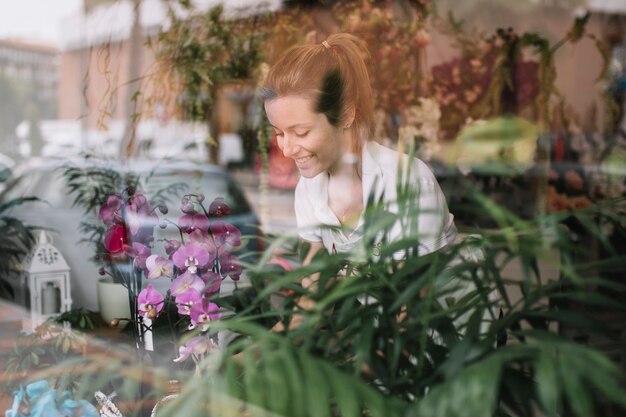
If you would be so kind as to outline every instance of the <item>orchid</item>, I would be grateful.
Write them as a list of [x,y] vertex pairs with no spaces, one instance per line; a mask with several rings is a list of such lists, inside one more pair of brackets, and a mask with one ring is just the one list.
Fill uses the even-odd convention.
[[132,245],[132,249],[129,253],[134,257],[133,266],[138,270],[146,270],[146,261],[149,256],[151,256],[151,251],[149,247],[141,243],[133,242]]
[[151,319],[155,319],[160,312],[163,308],[163,304],[164,298],[159,292],[155,290],[152,284],[148,284],[148,286],[139,293],[137,300],[139,313],[142,317]]
[[224,198],[218,197],[213,201],[209,207],[209,216],[216,217],[221,217],[229,215],[231,211],[230,207],[224,202]]
[[155,279],[161,276],[169,276],[173,275],[173,270],[174,266],[172,261],[163,257],[159,255],[153,254],[148,257],[145,262],[146,268],[148,272],[146,276],[150,279]]
[[189,316],[191,313],[191,309],[193,305],[202,301],[202,296],[200,292],[193,288],[189,288],[177,296],[175,300],[178,308],[178,313],[182,315]]
[[104,246],[111,258],[117,259],[126,257],[127,253],[131,247],[129,244],[127,231],[125,226],[120,224],[113,224],[107,231],[104,238]]
[[101,207],[99,213],[99,217],[107,226],[115,222],[120,223],[122,220],[120,209],[123,201],[119,196],[115,195],[110,195],[105,203]]
[[216,245],[222,250],[226,250],[229,251],[241,245],[240,234],[239,230],[234,226],[230,224],[220,221],[218,221],[211,224],[210,230],[214,237]]
[[204,293],[208,296],[216,295],[219,291],[221,286],[221,281],[222,279],[220,275],[216,273],[211,271],[207,271],[201,275],[201,278],[205,284]]
[[[221,317],[220,310],[219,306],[214,303],[205,299],[199,303],[195,303],[191,308],[190,315],[191,319],[191,323],[190,328],[194,328],[200,324],[207,325],[210,321],[219,319]],[[205,330],[205,327],[202,328]]]
[[208,220],[204,214],[195,212],[191,213],[185,214],[178,220],[178,225],[184,233],[191,233],[196,230],[207,231],[209,227],[209,223]]
[[185,292],[190,289],[193,289],[199,292],[202,292],[205,286],[204,282],[199,276],[194,273],[187,271],[173,280],[170,289],[172,296],[177,297]]
[[222,274],[229,277],[235,281],[239,280],[242,272],[242,268],[237,261],[237,257],[229,254],[225,253],[220,256],[220,260],[221,270]]
[[181,247],[172,255],[172,259],[175,265],[182,270],[188,270],[192,273],[196,273],[198,269],[205,267],[210,262],[214,259],[214,255],[195,243],[190,243]]
[[214,340],[209,337],[205,335],[201,335],[195,337],[191,339],[184,345],[179,348],[179,356],[173,360],[176,362],[181,362],[191,357],[197,362],[200,358],[206,354],[218,349],[218,347]]
[[[174,360],[180,362],[191,356],[196,360],[205,353],[217,347],[216,336],[209,333],[211,322],[221,318],[220,306],[212,299],[219,294],[222,281],[227,277],[235,281],[239,280],[242,270],[236,257],[230,252],[241,245],[241,233],[237,228],[223,220],[232,211],[222,198],[216,198],[209,206],[208,210],[203,206],[204,196],[190,194],[182,197],[180,207],[183,214],[176,223],[168,222],[178,228],[180,239],[162,239],[162,246],[165,256],[153,252],[155,227],[159,222],[155,208],[142,192],[129,188],[126,200],[119,195],[110,195],[100,209],[100,218],[108,226],[103,243],[109,259],[130,262],[132,270],[118,269],[118,273],[130,275],[123,279],[135,304],[131,304],[131,314],[135,317],[134,322],[137,337],[141,340],[145,332],[152,329],[152,321],[167,312],[170,323],[177,322],[169,317],[171,310],[163,307],[170,302],[176,305],[176,314],[189,323],[188,329],[200,327],[202,334],[181,347],[179,357]],[[137,294],[141,286],[141,278],[144,274],[149,279],[167,278],[171,280],[168,293],[164,296],[151,283]],[[167,214],[167,207],[156,206],[162,214]],[[164,227],[169,223],[165,220],[160,223]]]

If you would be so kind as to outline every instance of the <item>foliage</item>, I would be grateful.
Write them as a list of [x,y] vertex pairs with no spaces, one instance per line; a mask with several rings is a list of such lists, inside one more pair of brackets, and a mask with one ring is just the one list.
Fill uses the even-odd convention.
[[3,237],[0,247],[0,298],[11,299],[14,297],[13,290],[8,278],[12,274],[17,274],[21,272],[20,265],[26,255],[28,255],[34,243],[34,237],[32,233],[32,227],[25,225],[19,220],[9,215],[10,211],[21,204],[28,202],[39,201],[37,197],[26,197],[13,200],[0,204],[0,232]]
[[137,180],[132,178],[125,179],[120,169],[113,163],[96,159],[87,154],[83,163],[79,164],[67,163],[62,169],[66,184],[69,191],[69,195],[73,197],[73,206],[82,207],[88,219],[81,220],[80,227],[81,234],[85,236],[82,241],[89,243],[92,247],[95,261],[99,264],[104,260],[100,257],[104,253],[103,240],[105,227],[92,221],[99,209],[109,195],[119,189],[125,181],[133,183]]
[[430,37],[425,29],[426,22],[430,9],[430,2],[398,2],[394,5],[384,2],[363,1],[339,4],[335,8],[335,13],[340,23],[340,31],[347,31],[355,34],[365,41],[372,56],[368,63],[368,71],[370,75],[377,108],[389,114],[399,113],[411,105],[418,104],[418,98],[425,93],[420,83],[424,82],[422,70],[425,63],[424,49],[429,43]]
[[[447,25],[440,24],[442,29],[457,40],[456,44],[460,48],[461,56],[432,68],[432,90],[442,107],[442,113],[448,115],[442,122],[442,128],[448,138],[453,138],[468,120],[484,119],[504,115],[521,115],[537,121],[542,130],[551,127],[553,121],[551,117],[554,107],[563,106],[563,98],[555,88],[556,72],[554,62],[554,55],[561,46],[568,42],[577,42],[586,35],[585,30],[589,14],[575,19],[572,27],[564,37],[553,45],[544,37],[534,32],[517,33],[511,28],[498,30],[490,36],[480,33],[468,33],[463,23],[455,20],[451,13]],[[534,56],[531,60],[524,57],[524,49],[531,49]]]
[[[579,256],[583,250],[559,224],[573,215],[592,238],[602,239],[602,232],[595,226],[605,206],[582,211],[548,215],[540,219],[523,220],[500,208],[476,191],[475,206],[488,213],[498,225],[495,231],[465,239],[445,250],[416,258],[415,234],[399,242],[384,242],[378,250],[370,251],[376,238],[396,220],[396,215],[379,208],[367,214],[362,256],[320,253],[310,265],[291,271],[265,267],[273,247],[250,274],[257,297],[235,309],[237,314],[213,325],[241,335],[220,357],[210,357],[202,364],[207,372],[201,381],[188,382],[179,398],[164,413],[185,407],[186,415],[199,415],[206,409],[219,409],[227,398],[230,404],[239,404],[252,414],[331,416],[335,415],[532,416],[537,409],[550,416],[568,414],[587,417],[611,404],[626,408],[623,371],[600,352],[566,338],[555,329],[575,328],[586,334],[608,335],[607,330],[585,312],[594,307],[624,312],[618,294],[626,294],[624,283],[606,279],[604,274],[623,267],[623,254],[615,252],[601,260],[588,261]],[[287,323],[299,315],[299,326],[276,333],[266,331],[280,318]],[[318,288],[301,288],[299,278],[319,272]],[[302,294],[316,301],[310,310],[293,309]],[[270,297],[280,289],[285,289],[283,307],[271,307]],[[539,267],[539,263],[558,269],[560,276],[549,279]],[[561,265],[554,263],[554,253],[560,253]],[[553,236],[546,235],[546,227],[555,229]],[[274,242],[274,248],[285,244],[285,239]]]
[[[475,190],[470,190],[475,209],[491,216],[496,228],[463,239],[446,250],[417,257],[415,235],[409,233],[402,241],[374,244],[405,210],[413,210],[410,200],[401,200],[397,214],[370,202],[361,250],[346,255],[320,253],[310,265],[288,270],[269,262],[278,247],[297,264],[307,250],[297,251],[293,238],[277,237],[256,265],[248,265],[252,286],[213,300],[222,307],[222,320],[210,322],[212,331],[231,332],[239,336],[220,353],[214,351],[198,364],[202,373],[194,377],[176,374],[184,383],[180,394],[161,408],[160,415],[242,415],[269,415],[474,416],[478,415],[533,416],[539,410],[546,416],[569,415],[588,416],[606,413],[610,404],[618,411],[626,407],[623,372],[602,353],[591,347],[594,338],[612,337],[606,325],[595,320],[592,311],[624,312],[623,250],[614,245],[624,241],[625,228],[617,226],[623,219],[624,200],[618,200],[576,211],[548,214],[536,219],[524,220],[501,208]],[[143,390],[142,399],[157,395],[160,389],[146,390],[138,375],[146,374],[145,365],[113,359],[81,358],[80,365],[90,370],[75,378],[84,392],[107,385],[111,380],[126,379],[124,396]],[[599,258],[590,257],[588,247],[579,243],[597,239],[604,255]],[[320,273],[317,287],[302,288],[300,277]],[[278,321],[298,321],[300,325],[273,332],[267,330]],[[606,239],[601,226],[608,221],[616,226],[614,239]],[[316,301],[312,309],[297,309],[302,294]],[[586,335],[590,340],[589,346],[572,340],[569,334]],[[546,266],[557,273],[547,274]]]
[[[13,349],[8,356],[3,371],[9,377],[5,386],[5,392],[10,392],[32,379],[37,372],[48,369],[62,363],[66,363],[73,359],[83,356],[87,341],[84,335],[74,332],[68,324],[58,324],[52,321],[48,321],[38,327],[34,333],[22,335],[16,339]],[[62,384],[62,389],[72,389],[76,387],[71,379],[67,380],[71,375],[75,375],[79,370],[72,366],[66,366],[64,382]],[[58,374],[56,378],[50,378],[53,386],[60,382]]]
[[[254,70],[261,60],[261,45],[265,35],[258,28],[265,16],[253,14],[250,18],[231,19],[225,16],[222,5],[209,9],[206,13],[196,12],[190,2],[181,1],[169,9],[170,26],[160,34],[156,44],[156,53],[162,73],[167,74],[163,89],[173,83],[175,93],[180,94],[178,102],[184,116],[191,120],[211,120],[209,110],[213,108],[213,103],[218,87],[236,81],[246,81],[252,79]],[[182,13],[176,12],[182,8]]]
[[91,331],[100,326],[100,325],[95,317],[95,312],[87,311],[84,308],[74,309],[64,312],[53,318],[53,321],[61,325],[65,322],[69,323],[72,328],[85,332]]

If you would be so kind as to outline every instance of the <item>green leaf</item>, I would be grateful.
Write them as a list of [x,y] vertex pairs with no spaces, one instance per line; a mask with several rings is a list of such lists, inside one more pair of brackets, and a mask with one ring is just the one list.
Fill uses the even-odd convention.
[[555,364],[557,360],[556,352],[541,351],[536,365],[537,390],[539,399],[545,413],[547,413],[547,417],[557,417],[559,396],[559,389],[560,385],[557,376]]
[[409,407],[407,417],[461,417],[488,416],[492,415],[497,405],[497,396],[501,373],[502,359],[498,357],[491,357],[465,369],[455,377],[433,388],[426,397]]

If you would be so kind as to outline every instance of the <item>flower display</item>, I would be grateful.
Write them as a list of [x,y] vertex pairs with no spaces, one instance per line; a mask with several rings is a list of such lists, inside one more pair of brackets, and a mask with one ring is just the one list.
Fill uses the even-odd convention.
[[[177,221],[159,221],[157,210],[163,214],[169,213],[165,206],[153,206],[144,194],[133,189],[127,189],[122,195],[110,195],[100,209],[100,219],[108,228],[104,237],[105,257],[112,269],[103,273],[117,274],[128,289],[131,306],[131,315],[138,347],[144,341],[146,332],[152,331],[152,323],[162,314],[177,314],[177,318],[168,317],[170,322],[188,321],[187,329],[198,329],[203,333],[195,343],[181,348],[180,362],[189,357],[197,359],[200,354],[214,350],[217,345],[216,337],[209,334],[211,321],[218,320],[221,316],[220,307],[212,299],[220,293],[222,279],[239,280],[242,270],[237,257],[231,253],[241,245],[241,234],[238,228],[223,220],[232,210],[220,196],[205,207],[203,194],[189,194],[182,197],[180,206],[181,214]],[[179,239],[161,239],[163,253],[156,253],[154,234],[155,225],[165,228],[170,223],[178,229]],[[162,294],[149,282],[163,277],[170,278],[170,284],[166,295]],[[149,283],[144,287],[141,282],[145,276]],[[175,309],[166,308],[169,303],[176,305]]]
[[440,148],[439,139],[439,123],[441,116],[441,112],[438,102],[433,98],[419,98],[419,105],[412,106],[407,109],[405,113],[405,124],[399,128],[399,141],[407,147],[411,142],[415,142],[416,148],[416,156],[425,161],[430,161]]

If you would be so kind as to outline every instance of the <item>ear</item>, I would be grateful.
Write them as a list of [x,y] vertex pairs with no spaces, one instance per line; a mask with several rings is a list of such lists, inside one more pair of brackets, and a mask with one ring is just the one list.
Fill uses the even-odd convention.
[[354,105],[350,105],[346,110],[345,114],[344,123],[343,125],[345,129],[350,128],[354,122],[356,110]]

